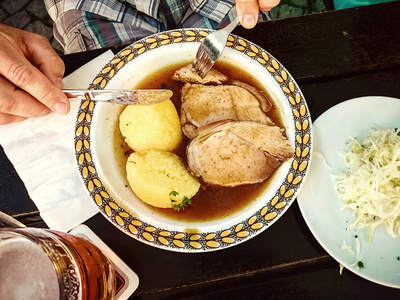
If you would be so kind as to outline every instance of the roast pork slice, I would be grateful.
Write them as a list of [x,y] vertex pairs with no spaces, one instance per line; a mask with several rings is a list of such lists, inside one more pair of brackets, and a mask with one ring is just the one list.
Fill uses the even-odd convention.
[[241,87],[233,85],[227,85],[209,86],[198,84],[191,84],[187,83],[182,87],[181,98],[182,103],[181,110],[181,123],[184,133],[192,140],[197,134],[197,128],[216,122],[223,120],[248,121],[252,121],[260,123],[273,125],[273,123],[263,110],[260,103],[254,95],[247,90]]
[[203,79],[198,74],[193,68],[192,63],[188,65],[183,67],[175,71],[172,77],[173,80],[191,83],[206,84],[224,84],[228,82],[229,78],[225,75],[214,69],[211,69]]
[[272,105],[272,104],[269,98],[266,93],[257,89],[253,86],[238,80],[232,79],[229,83],[243,88],[247,90],[255,96],[259,102],[262,110],[265,112],[267,112],[271,109]]
[[249,121],[221,121],[201,128],[197,137],[191,141],[187,149],[188,166],[192,173],[197,177],[201,177],[204,182],[215,185],[232,187],[240,185],[257,183],[266,180],[279,167],[282,162],[292,157],[294,152],[290,143],[284,135],[281,128],[277,126],[273,126]]

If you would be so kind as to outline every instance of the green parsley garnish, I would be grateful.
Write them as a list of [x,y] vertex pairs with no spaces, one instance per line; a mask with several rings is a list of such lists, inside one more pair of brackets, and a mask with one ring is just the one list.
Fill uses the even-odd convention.
[[184,210],[188,205],[192,204],[192,199],[191,201],[188,197],[184,197],[182,202],[179,204],[172,204],[172,206],[175,210],[180,211],[181,209]]
[[[190,199],[185,196],[184,197],[183,201],[179,204],[174,204],[178,201],[175,201],[177,200],[170,198],[173,209],[178,211],[178,213],[181,209],[183,210],[189,205],[192,203]],[[168,195],[175,196],[179,195],[179,193],[175,191],[171,191]]]
[[173,209],[178,211],[178,213],[181,209],[183,210],[189,205],[192,203],[190,199],[185,196],[183,200],[180,204],[176,204],[172,203],[177,201],[176,200],[172,200],[171,198],[171,200],[173,207]]
[[359,261],[357,264],[360,269],[364,268],[364,265],[362,261]]

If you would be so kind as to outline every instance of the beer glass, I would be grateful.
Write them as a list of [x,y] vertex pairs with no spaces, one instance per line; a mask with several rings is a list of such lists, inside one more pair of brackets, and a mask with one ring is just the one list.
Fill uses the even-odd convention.
[[0,211],[0,299],[69,299],[73,300],[100,299],[113,299],[115,292],[115,271],[113,265],[100,249],[85,239],[69,234],[51,230],[26,227],[21,223]]

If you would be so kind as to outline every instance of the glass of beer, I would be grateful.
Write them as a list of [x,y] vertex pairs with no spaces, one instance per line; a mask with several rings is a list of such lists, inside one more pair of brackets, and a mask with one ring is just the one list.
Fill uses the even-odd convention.
[[69,234],[45,229],[29,228],[15,220],[0,212],[0,299],[65,299],[78,300],[95,299],[113,299],[115,292],[115,271],[113,265],[100,249],[85,239]]

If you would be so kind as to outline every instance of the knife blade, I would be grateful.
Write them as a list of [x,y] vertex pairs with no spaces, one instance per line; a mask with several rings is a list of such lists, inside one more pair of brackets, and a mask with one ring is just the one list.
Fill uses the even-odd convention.
[[115,89],[95,90],[73,89],[63,89],[62,91],[66,94],[68,98],[76,98],[86,100],[84,99],[95,101],[105,102],[117,104],[132,105],[150,105],[159,103],[164,101],[170,98],[173,94],[171,90],[163,89]]

